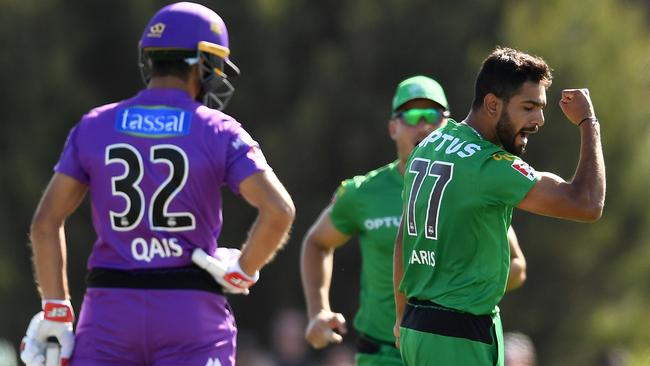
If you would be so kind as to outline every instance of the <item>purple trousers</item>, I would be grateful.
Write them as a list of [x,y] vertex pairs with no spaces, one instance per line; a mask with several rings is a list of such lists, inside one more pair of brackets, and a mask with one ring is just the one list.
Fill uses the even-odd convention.
[[236,337],[237,331],[233,313],[226,299],[221,295],[199,290],[163,290],[143,289],[87,288],[76,329],[75,347],[71,360],[71,366],[204,366],[235,366]]

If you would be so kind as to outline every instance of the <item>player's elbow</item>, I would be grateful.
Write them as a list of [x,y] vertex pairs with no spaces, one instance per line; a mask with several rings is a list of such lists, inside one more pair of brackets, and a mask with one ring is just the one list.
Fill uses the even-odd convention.
[[54,235],[57,235],[60,227],[63,226],[63,220],[58,220],[47,214],[41,210],[37,210],[37,211],[32,219],[30,227],[30,239],[32,243],[36,243],[40,242],[39,238],[42,238]]
[[602,216],[603,210],[604,207],[602,205],[592,209],[588,218],[588,222],[593,223],[599,221]]
[[308,231],[303,240],[302,245],[303,256],[319,256],[324,255],[330,253],[334,250],[332,246],[327,244],[322,235],[315,227],[311,227]]
[[265,207],[266,214],[271,218],[274,223],[278,226],[289,228],[292,224],[295,218],[296,209],[294,204],[290,197],[287,196],[282,198],[275,201],[271,204]]
[[574,204],[577,208],[580,217],[576,220],[587,223],[593,223],[598,221],[602,216],[605,200],[605,194],[604,190],[582,189],[584,190],[574,190],[573,197]]
[[600,220],[602,216],[603,211],[604,207],[604,201],[600,201],[598,202],[591,202],[583,207],[581,211],[581,216],[580,221],[587,223],[594,223]]
[[288,224],[289,226],[294,222],[296,213],[296,210],[295,206],[293,202],[290,198],[288,198],[279,206],[278,210],[283,218]]

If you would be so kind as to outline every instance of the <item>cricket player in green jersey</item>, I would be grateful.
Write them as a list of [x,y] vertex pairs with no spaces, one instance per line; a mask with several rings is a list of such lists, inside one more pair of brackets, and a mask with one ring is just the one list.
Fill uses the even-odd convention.
[[[398,159],[366,174],[343,181],[334,196],[331,204],[327,206],[309,231],[303,243],[302,260],[302,278],[310,321],[306,331],[306,338],[313,347],[321,348],[330,343],[340,343],[346,330],[344,316],[330,310],[329,295],[334,250],[347,242],[353,236],[358,236],[361,250],[361,282],[360,305],[353,324],[358,332],[356,361],[358,365],[402,365],[401,357],[396,347],[393,332],[395,310],[392,282],[393,247],[402,210],[403,173],[406,161],[414,146],[434,130],[446,124],[449,111],[448,103],[442,87],[433,79],[423,76],[416,76],[407,79],[398,85],[392,106],[392,116],[388,123],[389,136],[395,141]],[[513,248],[511,288],[519,287],[525,277],[525,261],[512,230],[511,235]]]
[[605,195],[605,170],[598,123],[587,89],[564,89],[559,105],[567,118],[578,127],[581,137],[580,157],[573,179],[566,181],[554,174],[537,172],[519,157],[524,151],[529,137],[544,125],[543,109],[546,105],[546,89],[551,85],[551,71],[543,59],[509,48],[497,48],[484,60],[476,81],[474,102],[466,119],[460,123],[450,120],[446,126],[433,132],[416,147],[406,163],[403,216],[395,244],[394,279],[397,321],[396,334],[404,363],[409,366],[434,365],[503,365],[503,337],[497,304],[504,294],[509,268],[507,234],[514,206],[536,214],[593,223],[601,217]]

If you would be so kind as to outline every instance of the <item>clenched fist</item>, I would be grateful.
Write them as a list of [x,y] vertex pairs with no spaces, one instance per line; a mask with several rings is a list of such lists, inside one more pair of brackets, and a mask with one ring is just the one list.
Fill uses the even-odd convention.
[[331,343],[341,343],[343,339],[342,336],[347,333],[346,321],[342,314],[323,310],[313,317],[308,324],[305,334],[306,340],[315,348],[319,349],[324,347]]
[[595,114],[592,102],[589,94],[589,90],[585,88],[581,89],[566,89],[562,90],[562,95],[559,104],[563,112],[572,123],[577,125],[586,118],[595,118]]

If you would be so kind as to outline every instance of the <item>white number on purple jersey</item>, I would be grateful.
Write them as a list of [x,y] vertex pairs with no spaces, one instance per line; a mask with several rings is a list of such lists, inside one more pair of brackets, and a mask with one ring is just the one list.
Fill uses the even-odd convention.
[[[156,190],[149,201],[149,213],[148,218],[150,229],[158,231],[183,231],[195,229],[195,216],[189,212],[169,212],[169,205],[187,182],[189,162],[186,153],[177,146],[168,144],[152,146],[150,152],[150,161],[155,164],[166,164],[169,168],[169,175]],[[121,163],[125,168],[124,174],[112,178],[112,194],[126,199],[126,209],[121,212],[109,211],[110,220],[112,228],[117,231],[129,231],[138,226],[143,217],[146,201],[144,194],[139,185],[144,173],[142,156],[132,145],[120,143],[107,146],[106,151],[106,164]]]

